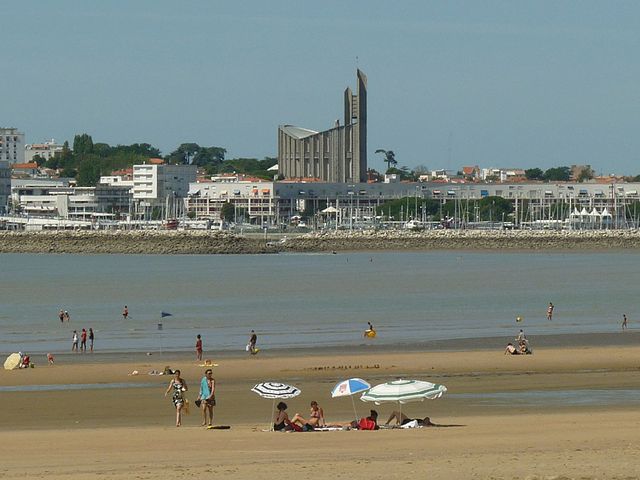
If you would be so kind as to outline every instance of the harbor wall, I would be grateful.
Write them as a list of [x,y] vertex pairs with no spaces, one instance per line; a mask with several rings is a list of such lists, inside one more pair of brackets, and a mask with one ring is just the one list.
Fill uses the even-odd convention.
[[511,231],[431,230],[422,232],[394,231],[331,232],[289,236],[282,242],[274,237],[268,243],[263,236],[240,236],[228,232],[170,231],[63,231],[39,232],[0,232],[0,253],[151,254],[246,254],[289,252],[310,252],[400,250],[579,250],[640,249],[640,232],[627,230],[589,231],[537,231],[515,230]]

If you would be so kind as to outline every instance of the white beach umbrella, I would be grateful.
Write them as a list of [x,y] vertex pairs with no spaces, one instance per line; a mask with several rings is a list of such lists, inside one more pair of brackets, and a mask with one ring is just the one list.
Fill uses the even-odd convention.
[[21,360],[21,356],[17,353],[11,353],[6,359],[4,363],[4,368],[7,370],[12,370],[17,368],[20,364]]
[[398,379],[393,381],[378,385],[372,388],[360,397],[362,401],[373,402],[378,405],[385,402],[397,402],[403,404],[411,402],[423,401],[426,399],[435,399],[441,397],[448,389],[443,385],[423,381]]
[[275,407],[275,403],[277,399],[286,399],[295,397],[301,394],[301,390],[294,386],[282,383],[274,382],[264,382],[256,384],[255,386],[250,390],[264,398],[272,399],[271,421],[269,427],[270,431],[273,427],[273,414]]
[[372,388],[361,396],[361,400],[367,402],[373,402],[377,405],[384,403],[399,403],[401,412],[402,405],[406,403],[423,401],[426,399],[436,399],[441,397],[448,389],[443,385],[423,381],[399,379],[393,381],[378,385]]
[[329,214],[330,213],[334,213],[334,214],[338,212],[337,208],[333,207],[334,206],[329,206],[321,211],[321,213]]

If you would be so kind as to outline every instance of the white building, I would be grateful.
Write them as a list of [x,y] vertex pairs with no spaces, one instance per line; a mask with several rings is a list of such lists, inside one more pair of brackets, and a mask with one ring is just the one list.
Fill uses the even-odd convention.
[[19,132],[17,128],[4,128],[0,127],[0,160],[5,160],[12,164],[15,163],[25,163],[25,137],[24,133]]
[[8,161],[4,160],[0,160],[0,214],[7,210],[6,209],[7,203],[10,196],[11,190],[11,170]]
[[221,218],[222,209],[226,203],[232,203],[238,215],[242,214],[247,222],[261,225],[265,223],[271,224],[275,223],[277,203],[275,196],[273,182],[249,182],[242,181],[231,183],[227,182],[217,183],[219,182],[191,183],[187,203],[187,209],[194,214],[196,219],[206,219],[217,220]]
[[48,160],[54,156],[57,152],[62,152],[63,148],[63,145],[57,144],[53,138],[51,141],[48,141],[41,144],[29,144],[25,145],[24,162],[32,162],[34,157],[37,155],[46,160]]
[[195,165],[174,165],[153,163],[155,164],[151,164],[133,165],[133,200],[142,209],[165,206],[168,198],[186,198],[189,191],[189,183],[196,182],[197,168]]

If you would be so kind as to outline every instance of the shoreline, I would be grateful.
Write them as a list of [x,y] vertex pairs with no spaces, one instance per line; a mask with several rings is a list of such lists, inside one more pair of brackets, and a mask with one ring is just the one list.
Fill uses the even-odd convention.
[[73,254],[263,254],[286,253],[321,253],[367,251],[464,251],[491,250],[560,252],[585,251],[640,250],[640,231],[634,230],[565,231],[502,230],[490,231],[468,230],[432,230],[419,232],[403,231],[344,231],[289,235],[282,233],[268,235],[267,240],[261,236],[241,236],[222,231],[78,231],[0,232],[0,253]]
[[[338,345],[318,347],[296,347],[286,348],[262,346],[257,358],[297,357],[301,356],[318,357],[329,355],[351,356],[400,352],[419,353],[440,352],[503,351],[507,343],[515,341],[512,337],[492,336],[421,341],[406,343],[360,343],[356,345]],[[527,335],[533,349],[556,348],[623,347],[640,345],[640,329],[621,332],[577,333],[565,333],[541,335]],[[93,353],[54,352],[55,358],[74,358],[85,359],[86,363],[124,362],[137,361],[141,357],[175,359],[180,359],[194,355],[193,350],[171,350],[144,352],[136,350],[97,350]],[[240,359],[250,357],[245,351],[238,349],[227,349],[225,350],[205,350],[204,358]],[[33,359],[47,354],[43,351],[29,351]],[[6,356],[14,352],[0,352],[0,356]]]

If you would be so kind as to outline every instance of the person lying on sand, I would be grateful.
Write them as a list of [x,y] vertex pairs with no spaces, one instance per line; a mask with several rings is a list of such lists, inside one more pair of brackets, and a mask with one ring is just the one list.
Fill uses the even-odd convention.
[[395,425],[404,425],[412,421],[416,421],[418,426],[424,427],[437,426],[437,425],[431,422],[429,417],[427,416],[422,419],[419,418],[417,419],[408,418],[405,414],[398,411],[393,411],[388,419],[385,423],[385,425],[389,425],[395,418]]

